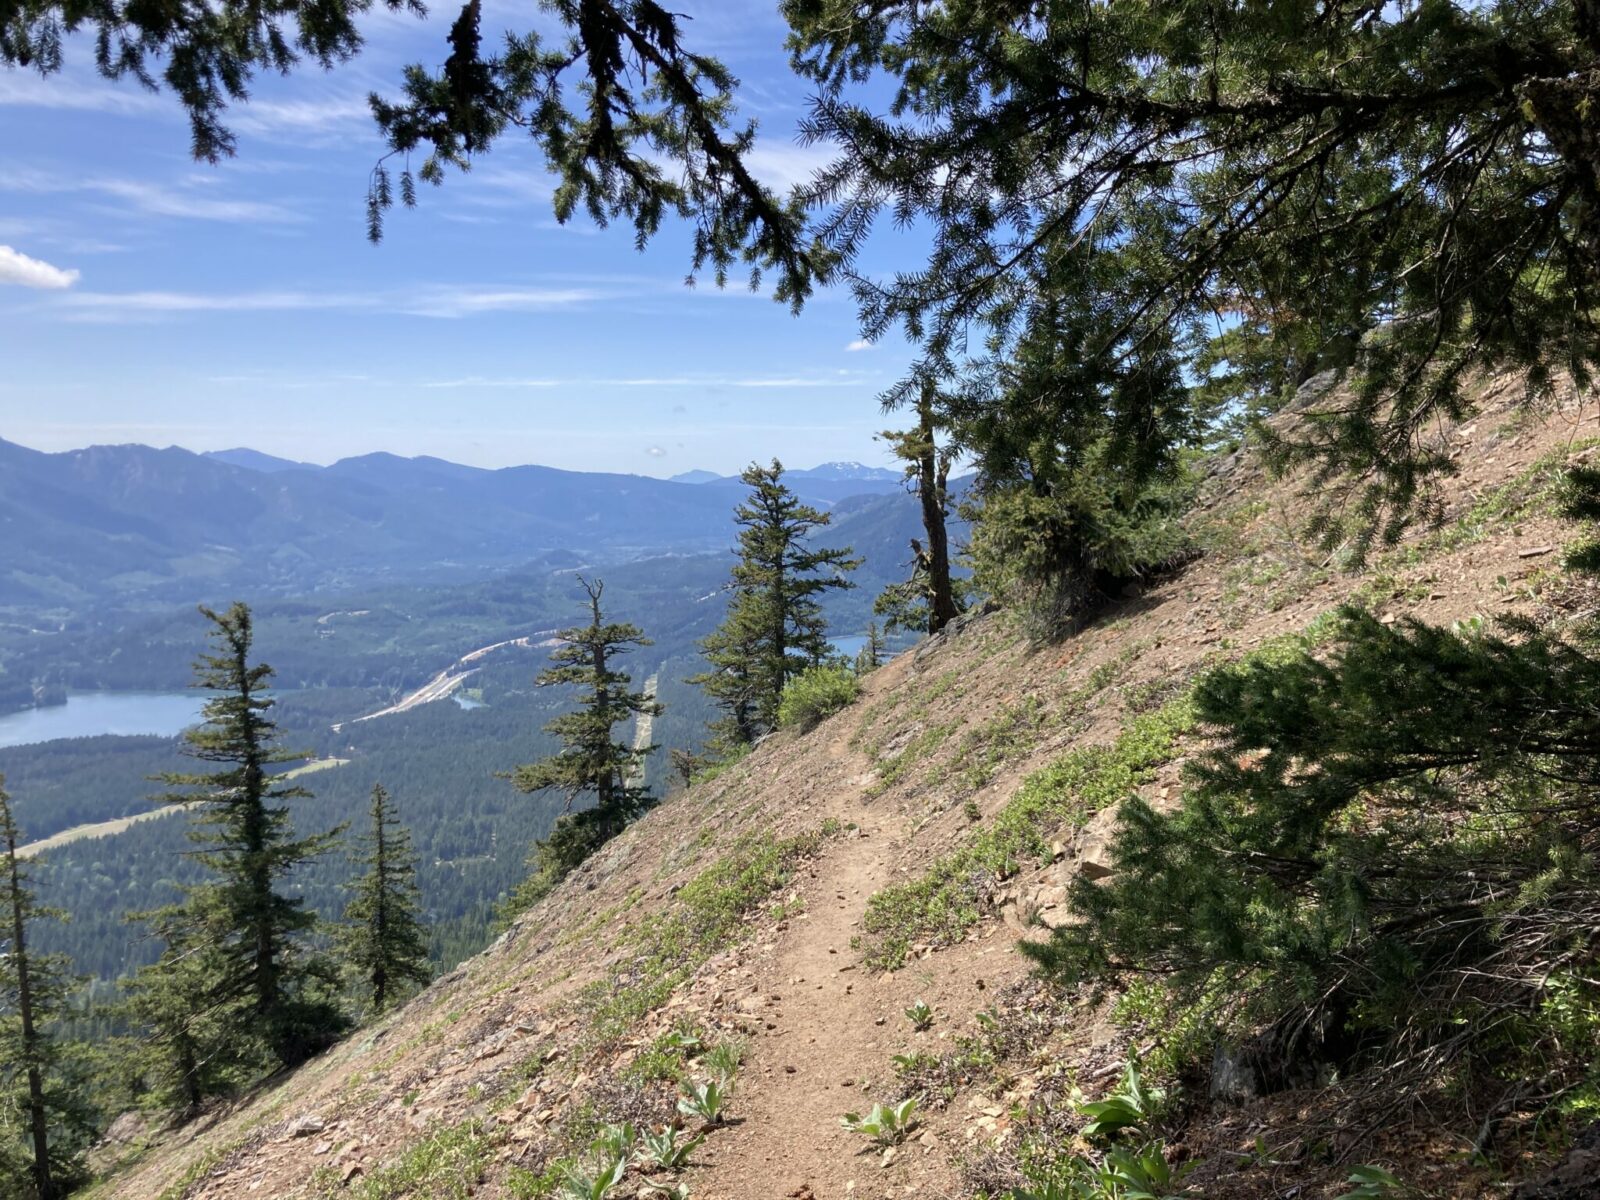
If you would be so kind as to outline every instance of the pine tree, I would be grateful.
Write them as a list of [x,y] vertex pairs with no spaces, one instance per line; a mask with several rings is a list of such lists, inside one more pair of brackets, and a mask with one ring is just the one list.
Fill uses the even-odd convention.
[[847,549],[813,548],[809,541],[810,533],[831,523],[829,515],[802,503],[782,481],[783,466],[775,459],[767,468],[754,463],[740,475],[752,493],[735,511],[735,523],[740,526],[738,558],[731,575],[732,600],[723,624],[699,644],[711,670],[692,678],[727,715],[714,728],[724,751],[736,751],[776,727],[784,686],[792,676],[823,661],[830,651],[819,596],[829,591],[855,586],[844,576],[860,564]]
[[915,483],[927,546],[912,538],[912,577],[904,583],[890,586],[875,605],[874,612],[890,617],[894,628],[913,628],[911,612],[922,609],[921,627],[929,634],[937,633],[960,613],[960,604],[953,585],[947,525],[949,506],[948,476],[957,451],[951,443],[940,446],[938,439],[941,424],[935,390],[927,384],[916,401],[917,425],[908,431],[887,431],[881,436],[889,442],[897,457],[905,461],[907,478]]
[[246,1050],[255,1040],[239,1038],[253,1017],[249,998],[220,989],[217,982],[226,977],[229,967],[224,947],[229,936],[225,918],[214,889],[192,892],[185,903],[133,916],[164,942],[163,953],[124,984],[120,1011],[139,1032],[129,1066],[144,1094],[168,1109],[192,1116],[210,1096],[222,1094],[247,1081],[256,1063]]
[[406,983],[425,984],[431,977],[425,933],[419,914],[419,893],[415,880],[416,860],[409,831],[393,817],[389,794],[379,783],[372,789],[369,830],[354,861],[369,868],[352,886],[355,894],[344,911],[344,924],[339,941],[342,955],[367,986],[372,1013],[381,1013],[396,1000],[396,990]]
[[243,997],[249,1000],[250,1026],[239,1031],[242,1043],[258,1032],[278,1062],[292,1066],[331,1041],[346,1025],[332,998],[337,979],[328,962],[310,952],[306,941],[318,922],[302,901],[278,890],[296,866],[331,849],[342,829],[297,839],[285,801],[310,798],[310,792],[270,769],[309,757],[275,747],[277,729],[269,714],[274,702],[267,692],[273,673],[268,665],[250,663],[253,634],[249,607],[237,602],[222,614],[202,607],[216,649],[196,660],[194,686],[213,693],[201,709],[206,723],[185,733],[186,754],[218,768],[211,771],[166,774],[160,781],[176,789],[158,798],[196,811],[190,838],[202,848],[190,855],[217,876],[217,882],[190,891],[198,925],[219,921],[223,931],[213,992],[219,1006]]
[[24,1188],[19,1194],[45,1200],[64,1196],[82,1176],[82,1154],[87,1142],[88,1124],[81,1100],[63,1076],[61,1047],[45,1028],[64,1011],[73,982],[61,957],[36,954],[28,943],[31,922],[61,915],[37,905],[17,850],[19,839],[4,778],[0,776],[0,870],[0,896],[6,928],[0,934],[0,1082],[5,1088],[0,1100],[0,1166]]
[[[1021,612],[1031,635],[1046,641],[1068,632],[1103,599],[1181,555],[1187,542],[1179,521],[1193,491],[1182,465],[1181,450],[1193,439],[1188,420],[1188,393],[1172,348],[1159,329],[1152,329],[1118,361],[1081,357],[1081,348],[1105,313],[1088,309],[1090,292],[1069,293],[1084,282],[1071,276],[1041,284],[1042,298],[1030,312],[1014,358],[971,372],[961,393],[948,400],[949,419],[961,444],[979,448],[978,469],[964,512],[974,523],[968,552],[978,589]],[[1147,423],[1136,437],[1120,433],[1114,413],[1143,412]]]
[[857,675],[863,676],[877,669],[882,664],[884,649],[882,631],[875,621],[869,623],[867,632],[857,657],[855,668]]
[[[450,166],[463,170],[505,135],[533,135],[559,185],[554,194],[555,214],[563,223],[580,211],[602,223],[626,217],[642,246],[670,213],[694,219],[693,271],[709,270],[720,284],[739,263],[748,264],[752,285],[770,271],[780,296],[799,306],[826,265],[807,236],[802,210],[763,183],[745,160],[756,139],[754,122],[735,122],[735,78],[720,62],[683,44],[684,18],[653,0],[556,0],[538,32],[503,31],[488,42],[500,52],[483,53],[481,0],[465,0],[438,54],[403,71],[399,101],[374,100],[374,118],[390,151],[373,168],[368,197],[369,235],[376,241],[396,196],[408,207],[417,203],[417,180],[441,185]],[[225,123],[228,104],[247,100],[257,71],[287,74],[305,57],[327,68],[356,56],[364,43],[359,20],[378,0],[281,0],[266,8],[250,0],[224,0],[154,13],[138,5],[87,6],[60,0],[19,0],[0,9],[0,66],[56,73],[79,40],[111,46],[95,63],[104,76],[170,88],[188,114],[194,157],[213,163],[234,153],[237,139]],[[380,0],[390,10],[424,11],[418,0]],[[396,190],[387,165],[397,155],[405,162]]]
[[[590,624],[563,630],[557,635],[561,645],[550,655],[555,664],[538,675],[537,686],[578,686],[578,710],[556,717],[543,728],[559,738],[563,747],[559,753],[517,768],[510,776],[515,787],[524,794],[552,789],[565,796],[565,808],[548,837],[537,844],[529,860],[534,872],[505,906],[510,916],[523,910],[552,890],[564,877],[650,807],[654,799],[642,781],[644,764],[656,745],[639,746],[615,739],[616,725],[663,711],[645,692],[631,690],[631,677],[614,667],[616,655],[652,644],[634,624],[606,622],[602,608],[603,581],[580,580],[589,601]],[[590,805],[580,808],[574,806],[593,797]]]
[[[1078,918],[1026,951],[1061,982],[1157,981],[1172,1024],[1251,1041],[1251,1059],[1270,1086],[1324,1064],[1348,1079],[1370,1069],[1392,1104],[1449,1086],[1467,1095],[1512,1078],[1540,1081],[1524,1102],[1530,1112],[1577,1087],[1592,1088],[1600,1005],[1595,933],[1600,921],[1600,629],[1591,613],[1557,624],[1467,621],[1446,629],[1407,617],[1390,623],[1359,607],[1346,607],[1325,625],[1326,640],[1279,647],[1201,676],[1191,701],[1203,735],[1180,806],[1165,812],[1132,795],[1120,807],[1110,878],[1076,883],[1069,898]],[[1588,523],[1568,569],[1594,572],[1593,520],[1600,515],[1600,473],[1579,468],[1569,482],[1565,513]],[[1476,1133],[1482,1146],[1493,1120]]]
[[[1147,4],[926,4],[916,0],[799,0],[785,5],[792,63],[818,93],[803,134],[840,152],[801,192],[824,212],[818,236],[852,275],[866,338],[900,328],[918,350],[910,373],[886,395],[891,404],[915,398],[926,380],[962,377],[972,346],[1001,363],[1011,358],[1042,287],[1072,297],[1083,333],[1072,360],[1103,375],[1154,338],[1169,344],[1191,382],[1235,381],[1200,403],[1279,407],[1315,372],[1359,367],[1356,389],[1297,430],[1282,452],[1330,467],[1316,489],[1337,538],[1340,509],[1357,528],[1392,534],[1450,460],[1430,444],[1433,429],[1473,411],[1475,377],[1493,369],[1525,368],[1530,401],[1550,391],[1553,370],[1570,371],[1584,388],[1600,355],[1600,168],[1595,151],[1600,105],[1600,19],[1591,0],[1472,4],[1267,3],[1220,6],[1205,0]],[[857,268],[876,227],[927,226],[927,258],[886,276]],[[1135,392],[1107,397],[1111,456],[1170,432]]]

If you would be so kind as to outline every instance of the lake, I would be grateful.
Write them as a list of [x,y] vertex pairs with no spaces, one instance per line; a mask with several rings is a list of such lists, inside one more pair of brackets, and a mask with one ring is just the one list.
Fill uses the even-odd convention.
[[70,694],[66,704],[0,715],[0,748],[65,738],[97,736],[105,734],[174,736],[198,721],[204,697],[200,692],[90,692]]

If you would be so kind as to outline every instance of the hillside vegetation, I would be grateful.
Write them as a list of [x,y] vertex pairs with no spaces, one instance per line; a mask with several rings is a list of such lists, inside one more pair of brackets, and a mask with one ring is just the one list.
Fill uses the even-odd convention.
[[[1569,391],[1543,421],[1502,399],[1515,389],[1504,379],[1480,388],[1483,411],[1441,443],[1461,473],[1438,520],[1349,572],[1302,533],[1308,504],[1295,481],[1274,484],[1248,454],[1216,460],[1186,526],[1202,556],[1116,603],[1059,643],[1030,642],[1008,611],[974,612],[864,678],[861,696],[808,732],[786,731],[652,811],[588,860],[495,943],[402,1008],[291,1074],[177,1129],[120,1121],[102,1150],[99,1198],[552,1196],[570,1169],[595,1173],[613,1156],[590,1145],[614,1125],[705,1133],[681,1160],[658,1144],[610,1195],[662,1195],[683,1184],[697,1200],[919,1196],[1085,1195],[1040,1184],[1039,1165],[1080,1155],[1131,1123],[1190,1173],[1167,1189],[1216,1196],[1490,1196],[1544,1169],[1593,1096],[1572,1086],[1554,1107],[1515,1080],[1457,1071],[1446,1061],[1404,1088],[1359,1067],[1359,1054],[1268,1052],[1218,1041],[1229,996],[1182,1003],[1144,983],[1066,985],[1042,948],[1083,920],[1081,891],[1114,889],[1132,867],[1114,853],[1117,809],[1135,796],[1156,813],[1173,812],[1210,740],[1195,689],[1219,668],[1327,652],[1348,602],[1391,631],[1413,618],[1446,628],[1518,618],[1555,628],[1593,609],[1591,592],[1559,572],[1559,549],[1571,531],[1554,513],[1557,475],[1591,453],[1594,416]],[[1554,1036],[1593,1036],[1592,1014],[1569,1012]]]

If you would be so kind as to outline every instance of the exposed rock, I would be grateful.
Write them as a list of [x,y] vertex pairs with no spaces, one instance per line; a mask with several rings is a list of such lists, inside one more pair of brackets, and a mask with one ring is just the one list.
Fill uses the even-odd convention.
[[104,1141],[116,1144],[128,1144],[142,1139],[148,1128],[148,1120],[144,1114],[136,1110],[131,1110],[122,1114],[113,1121],[104,1134]]
[[503,1030],[492,1035],[479,1044],[473,1054],[474,1060],[482,1060],[502,1053],[512,1038],[512,1032],[508,1030]]
[[326,1123],[319,1115],[308,1113],[295,1118],[287,1127],[285,1133],[287,1137],[296,1138],[308,1137],[322,1132],[326,1127]]
[[1260,1082],[1254,1067],[1240,1047],[1219,1042],[1214,1049],[1209,1092],[1211,1099],[1240,1104],[1261,1095]]
[[1114,807],[1097,812],[1079,834],[1076,845],[1076,867],[1080,876],[1092,881],[1107,878],[1116,873],[1113,851],[1117,811]]

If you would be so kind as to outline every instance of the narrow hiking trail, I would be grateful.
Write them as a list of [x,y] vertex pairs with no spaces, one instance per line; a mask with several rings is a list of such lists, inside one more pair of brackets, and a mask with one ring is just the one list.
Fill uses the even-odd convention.
[[735,1090],[730,1109],[734,1126],[712,1136],[696,1158],[705,1165],[694,1172],[693,1194],[706,1200],[831,1200],[918,1195],[934,1199],[950,1191],[944,1159],[916,1136],[885,1158],[866,1138],[841,1127],[841,1116],[892,1098],[893,1077],[884,1048],[885,1026],[910,1028],[902,1009],[912,1001],[901,997],[917,981],[868,972],[852,947],[867,900],[891,880],[905,842],[902,817],[874,808],[865,791],[875,777],[865,756],[847,747],[843,732],[828,750],[835,771],[828,804],[814,815],[857,826],[830,843],[803,880],[804,913],[788,920],[767,956],[753,964],[756,990],[739,1004],[750,1017],[750,1045],[740,1078],[761,1077],[762,1086]]

